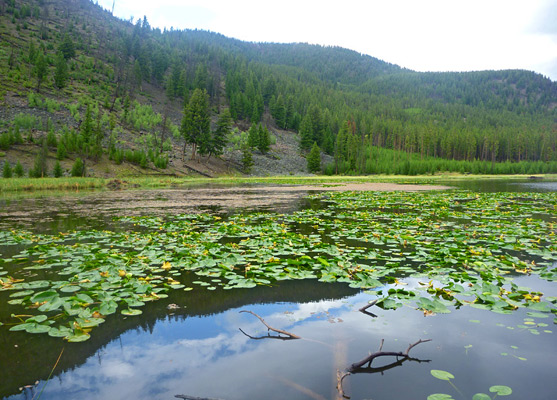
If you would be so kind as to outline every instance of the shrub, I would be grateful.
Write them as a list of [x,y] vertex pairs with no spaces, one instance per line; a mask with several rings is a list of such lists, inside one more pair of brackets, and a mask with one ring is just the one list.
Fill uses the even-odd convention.
[[0,149],[4,150],[8,150],[10,147],[12,143],[12,135],[9,133],[11,132],[2,132],[4,133],[0,134]]
[[54,167],[53,171],[54,177],[58,178],[62,176],[63,175],[63,171],[61,167],[60,162],[57,160]]
[[6,160],[3,167],[3,178],[11,178],[12,176],[12,169],[8,161]]
[[57,147],[58,142],[55,133],[52,131],[54,130],[49,130],[46,139],[48,148],[49,147]]
[[168,157],[163,155],[159,155],[155,158],[154,163],[154,165],[158,168],[162,169],[166,169],[168,165]]
[[24,172],[23,168],[21,164],[18,159],[13,171],[16,176],[19,177],[23,177],[24,173]]
[[29,170],[29,176],[39,178],[47,176],[47,162],[48,150],[45,139],[43,139],[40,149],[35,158],[34,165],[33,169]]
[[35,116],[22,113],[18,113],[14,118],[14,125],[17,127],[25,129],[31,129],[37,127],[39,121],[38,120]]
[[85,176],[85,167],[84,163],[82,159],[78,157],[75,161],[73,165],[70,173],[72,177],[80,177]]

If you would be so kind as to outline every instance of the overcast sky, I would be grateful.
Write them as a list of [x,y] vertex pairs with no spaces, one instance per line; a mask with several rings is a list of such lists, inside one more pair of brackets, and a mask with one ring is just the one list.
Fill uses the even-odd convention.
[[[183,29],[187,28],[208,30],[246,41],[287,43],[296,42],[341,46],[417,71],[461,71],[495,69],[525,69],[539,72],[557,82],[557,0],[297,0],[266,1],[256,0],[115,0],[114,14],[123,19],[147,17],[152,27]],[[112,8],[113,0],[98,0],[99,4],[108,9]]]

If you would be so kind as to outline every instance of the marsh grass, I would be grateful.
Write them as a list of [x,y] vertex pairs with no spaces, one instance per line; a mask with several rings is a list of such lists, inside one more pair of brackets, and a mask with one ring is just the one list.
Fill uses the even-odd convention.
[[[22,192],[73,191],[110,188],[110,182],[118,182],[118,189],[151,188],[184,187],[210,185],[322,185],[349,183],[373,183],[378,182],[428,184],[453,180],[457,181],[481,179],[514,180],[526,179],[530,175],[473,175],[451,174],[439,174],[433,176],[429,175],[415,176],[393,175],[345,176],[287,176],[253,177],[224,176],[213,178],[158,176],[148,176],[128,177],[116,179],[78,177],[46,178],[20,178],[0,179],[0,193]],[[548,179],[557,179],[557,175],[537,175]]]
[[20,178],[2,179],[0,182],[0,193],[18,191],[54,191],[65,190],[70,191],[101,188],[105,186],[105,180],[100,178],[73,178],[68,177],[64,178]]

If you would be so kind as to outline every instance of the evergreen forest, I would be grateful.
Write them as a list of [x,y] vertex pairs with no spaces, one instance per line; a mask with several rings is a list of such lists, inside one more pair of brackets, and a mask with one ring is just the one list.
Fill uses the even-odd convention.
[[[147,17],[122,21],[90,0],[6,0],[0,3],[0,145],[5,177],[15,175],[16,163],[10,152],[17,150],[33,154],[33,161],[25,165],[29,176],[64,175],[86,175],[88,168],[104,161],[109,166],[126,163],[163,172],[171,164],[202,157],[207,163],[218,161],[233,146],[245,161],[237,170],[248,173],[254,151],[265,156],[273,147],[274,132],[283,131],[296,136],[299,154],[307,158],[310,171],[331,174],[427,174],[445,170],[466,173],[513,173],[532,174],[557,172],[557,83],[537,73],[521,70],[431,73],[415,72],[348,49],[298,43],[285,44],[244,42],[209,31],[152,28]],[[50,171],[45,159],[58,160]],[[17,175],[25,174],[18,159]]]

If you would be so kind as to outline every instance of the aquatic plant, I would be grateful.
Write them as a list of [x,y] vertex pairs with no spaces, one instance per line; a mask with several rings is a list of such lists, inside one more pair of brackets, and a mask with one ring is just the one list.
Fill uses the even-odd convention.
[[[421,193],[377,192],[337,192],[312,196],[313,207],[290,214],[250,213],[225,217],[207,214],[160,217],[121,217],[116,221],[125,231],[85,230],[49,235],[17,230],[0,232],[0,246],[23,246],[19,253],[0,260],[0,291],[11,291],[9,304],[14,310],[13,319],[4,322],[10,329],[63,337],[72,342],[89,339],[90,331],[116,312],[128,316],[139,315],[146,302],[165,298],[167,290],[218,290],[245,289],[289,279],[317,279],[323,282],[344,282],[352,287],[370,290],[377,306],[386,309],[395,309],[406,304],[427,315],[448,313],[459,307],[468,306],[500,313],[510,313],[519,308],[526,308],[533,318],[555,314],[557,299],[515,284],[512,277],[533,274],[550,281],[557,281],[557,272],[552,264],[557,260],[555,230],[557,199],[553,193],[525,194],[491,193],[478,194],[454,191]],[[548,326],[536,323],[525,325],[530,331]],[[408,277],[418,278],[419,285],[406,286]]]

